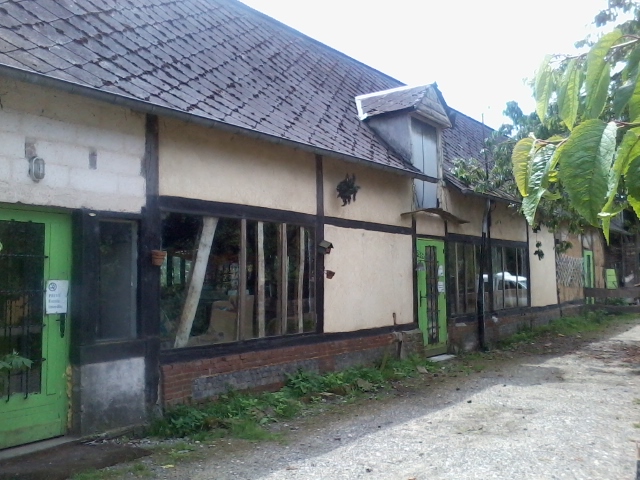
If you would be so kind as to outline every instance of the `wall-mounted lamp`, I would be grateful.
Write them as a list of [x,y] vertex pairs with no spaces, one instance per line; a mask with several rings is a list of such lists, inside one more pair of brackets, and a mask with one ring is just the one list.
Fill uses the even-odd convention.
[[45,160],[38,156],[34,156],[29,159],[29,176],[34,182],[38,182],[44,178],[45,174]]
[[329,242],[325,240],[324,240],[319,243],[317,248],[319,252],[325,255],[330,254],[332,248],[334,248],[332,244],[332,243]]
[[325,270],[325,274],[327,279],[332,279],[334,277],[335,273],[334,271],[329,270]]

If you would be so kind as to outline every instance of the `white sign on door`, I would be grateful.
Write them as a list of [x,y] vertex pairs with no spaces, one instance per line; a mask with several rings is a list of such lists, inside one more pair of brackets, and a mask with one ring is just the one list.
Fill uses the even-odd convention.
[[48,280],[46,284],[45,305],[45,314],[67,314],[68,298],[68,294],[69,280]]

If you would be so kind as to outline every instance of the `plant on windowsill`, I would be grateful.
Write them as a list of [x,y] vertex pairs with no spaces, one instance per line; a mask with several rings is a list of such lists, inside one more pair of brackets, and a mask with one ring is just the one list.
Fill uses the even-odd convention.
[[355,203],[357,193],[361,187],[355,184],[356,178],[355,174],[351,175],[347,174],[344,180],[341,181],[337,186],[337,197],[341,199],[343,202],[342,206],[346,206],[346,205],[351,203],[352,199]]

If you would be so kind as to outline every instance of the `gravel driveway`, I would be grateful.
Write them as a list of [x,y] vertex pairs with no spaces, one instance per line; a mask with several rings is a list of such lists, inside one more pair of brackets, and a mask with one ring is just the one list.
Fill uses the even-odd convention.
[[392,398],[335,408],[326,414],[281,426],[289,431],[286,444],[271,443],[247,444],[223,441],[208,450],[206,459],[164,470],[154,468],[156,478],[205,480],[218,479],[305,479],[400,479],[404,480],[463,479],[634,479],[636,474],[636,440],[640,440],[640,321],[636,320],[610,338],[582,345],[576,352],[561,354],[518,355],[514,358],[489,361],[482,372],[463,377],[423,379],[430,384]]

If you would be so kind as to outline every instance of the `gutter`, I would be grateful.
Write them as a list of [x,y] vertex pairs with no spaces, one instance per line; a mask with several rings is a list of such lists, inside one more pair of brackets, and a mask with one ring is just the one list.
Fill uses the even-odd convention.
[[149,102],[83,85],[11,66],[0,64],[0,75],[16,80],[32,84],[61,90],[67,93],[79,95],[103,102],[125,107],[142,113],[167,117],[210,128],[215,128],[272,143],[286,146],[318,155],[326,156],[352,163],[364,164],[368,167],[391,173],[418,179],[431,183],[437,183],[438,179],[418,172],[414,172],[380,164],[365,159],[299,142],[264,133],[205,117],[184,112],[173,108],[156,105]]
[[516,199],[511,199],[494,195],[478,192],[475,191],[469,188],[460,187],[453,182],[446,178],[446,175],[452,175],[447,172],[444,179],[446,184],[454,188],[464,195],[476,196],[482,198],[493,200],[498,202],[512,204],[521,204],[522,202]]

